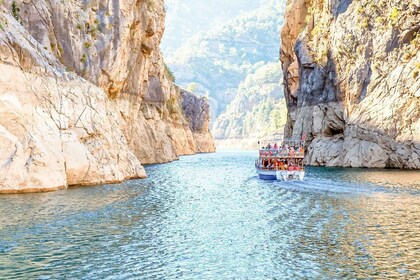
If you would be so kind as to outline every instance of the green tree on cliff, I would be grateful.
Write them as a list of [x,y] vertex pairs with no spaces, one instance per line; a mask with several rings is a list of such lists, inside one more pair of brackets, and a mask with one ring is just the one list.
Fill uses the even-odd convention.
[[19,12],[20,12],[20,8],[17,5],[16,1],[13,1],[12,4],[12,14],[15,19],[19,22],[21,22]]

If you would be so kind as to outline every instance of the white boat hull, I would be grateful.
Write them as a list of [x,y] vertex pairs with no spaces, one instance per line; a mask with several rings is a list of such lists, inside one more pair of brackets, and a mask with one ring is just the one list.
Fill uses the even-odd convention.
[[301,170],[302,171],[295,171],[277,170],[279,171],[273,170],[269,170],[257,169],[257,173],[258,173],[260,179],[267,180],[289,181],[303,181],[304,179],[305,171]]

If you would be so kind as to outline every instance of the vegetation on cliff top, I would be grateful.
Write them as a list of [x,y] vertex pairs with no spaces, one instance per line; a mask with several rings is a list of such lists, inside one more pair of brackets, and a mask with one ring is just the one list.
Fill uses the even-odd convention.
[[213,106],[213,114],[220,115],[235,97],[238,87],[248,74],[255,72],[261,66],[269,62],[278,61],[278,53],[280,37],[280,28],[283,19],[282,15],[283,7],[274,1],[268,0],[260,8],[243,14],[232,20],[213,26],[208,32],[199,34],[191,38],[171,56],[167,60],[168,64],[174,72],[179,84],[184,87],[188,87],[190,83],[195,83],[196,91],[202,95],[208,94]]
[[237,94],[232,102],[227,108],[226,112],[221,115],[214,125],[213,132],[216,139],[227,139],[231,138],[235,139],[248,138],[248,137],[259,138],[269,135],[281,133],[286,122],[286,107],[281,80],[282,73],[280,63],[275,62],[262,66],[253,73],[249,74],[243,82],[239,86]]
[[168,79],[173,82],[177,81],[176,80],[175,76],[171,70],[167,65],[168,64],[164,63],[165,70],[165,74]]
[[[208,32],[196,34],[188,40],[168,57],[167,61],[177,78],[178,84],[192,92],[209,98],[214,122],[213,131],[217,138],[246,137],[257,134],[255,127],[259,126],[258,132],[262,135],[283,131],[285,109],[280,82],[281,78],[280,67],[277,62],[280,39],[280,31],[283,21],[284,3],[271,0],[263,0],[251,10],[232,19],[212,25]],[[235,112],[241,108],[245,110],[239,114]],[[240,1],[232,1],[231,5],[239,4]],[[172,7],[168,7],[169,15]],[[177,25],[183,25],[179,21]],[[240,7],[245,5],[241,2]],[[219,115],[220,119],[216,121]]]

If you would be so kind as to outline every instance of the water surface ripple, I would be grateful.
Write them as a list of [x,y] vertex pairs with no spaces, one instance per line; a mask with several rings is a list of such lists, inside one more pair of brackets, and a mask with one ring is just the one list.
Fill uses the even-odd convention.
[[222,153],[184,157],[178,162],[147,167],[149,179],[131,181],[118,185],[76,188],[50,193],[0,196],[0,279],[7,279],[199,279],[262,279],[307,278],[329,279],[346,278],[420,278],[420,171],[408,171],[324,168],[308,168],[305,182],[261,182],[255,175],[253,164],[255,152],[220,152]]

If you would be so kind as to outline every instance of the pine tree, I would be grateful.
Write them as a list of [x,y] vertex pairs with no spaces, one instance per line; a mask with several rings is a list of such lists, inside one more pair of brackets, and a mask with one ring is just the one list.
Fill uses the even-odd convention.
[[20,14],[19,16],[20,9],[21,8],[17,7],[16,1],[13,1],[12,4],[12,14],[15,19],[19,22],[20,22]]

